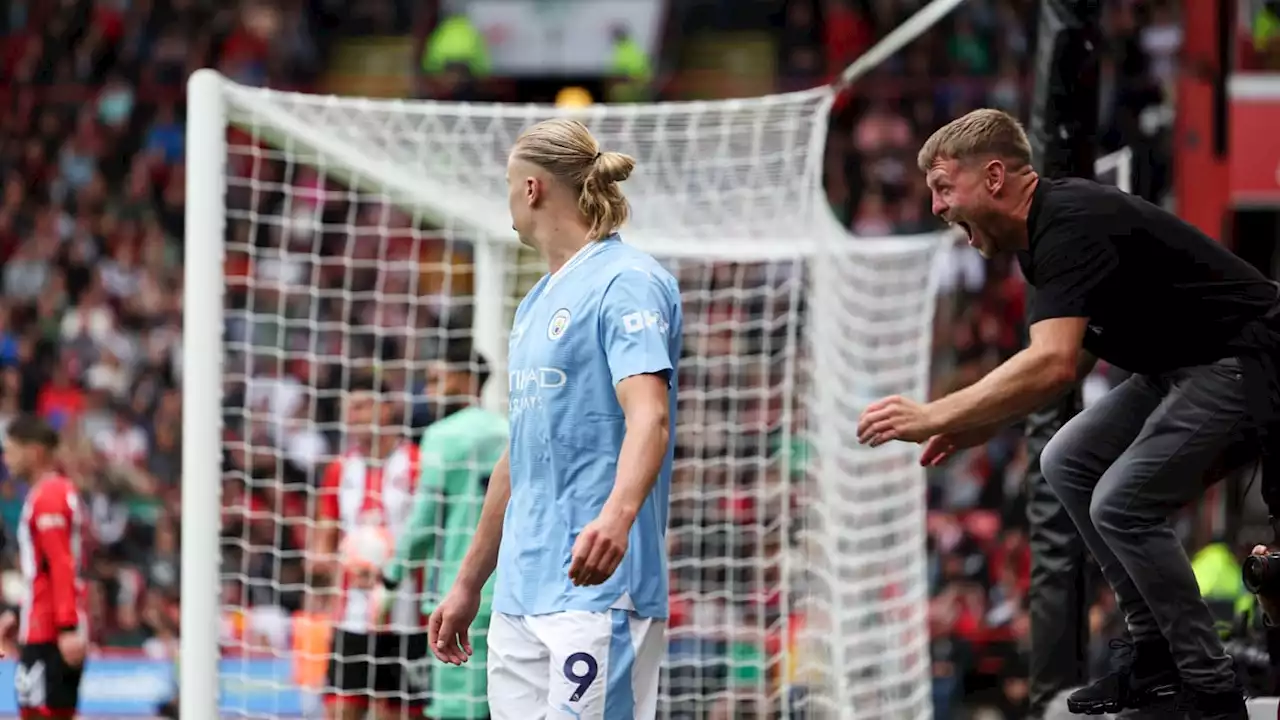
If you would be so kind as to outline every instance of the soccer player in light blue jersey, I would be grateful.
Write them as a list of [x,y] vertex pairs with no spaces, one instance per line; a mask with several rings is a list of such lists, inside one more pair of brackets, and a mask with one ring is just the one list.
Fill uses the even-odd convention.
[[666,540],[672,463],[677,364],[681,350],[682,312],[677,282],[653,258],[623,243],[616,231],[627,220],[628,206],[619,186],[633,171],[633,158],[601,150],[585,126],[575,121],[549,120],[524,131],[511,152],[507,173],[514,230],[546,259],[550,269],[518,306],[509,346],[510,446],[492,473],[478,528],[453,586],[431,616],[429,642],[443,662],[465,663],[473,650],[467,634],[479,608],[482,586],[497,571],[488,641],[488,688],[490,715],[496,720],[627,720],[655,718],[668,603]]

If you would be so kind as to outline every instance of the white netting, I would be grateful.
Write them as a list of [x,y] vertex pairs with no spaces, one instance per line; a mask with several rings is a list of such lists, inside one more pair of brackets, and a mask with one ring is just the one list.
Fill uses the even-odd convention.
[[595,105],[575,112],[519,105],[461,105],[453,103],[362,100],[279,93],[234,86],[228,88],[227,100],[252,114],[244,120],[266,134],[283,133],[289,151],[316,154],[351,183],[382,185],[390,199],[426,210],[437,223],[451,224],[482,236],[511,238],[505,178],[506,158],[517,135],[533,121],[552,115],[572,115],[586,122],[605,146],[637,157],[641,170],[626,184],[634,213],[627,240],[680,254],[747,256],[758,253],[772,256],[793,254],[784,241],[804,239],[820,195],[812,195],[812,184],[820,172],[825,136],[829,93],[822,90],[747,100],[639,105]]
[[[923,475],[908,444],[866,450],[855,442],[856,416],[869,399],[891,393],[925,396],[933,307],[933,237],[875,240],[850,237],[831,220],[819,185],[830,95],[815,91],[752,100],[594,107],[579,114],[606,147],[635,155],[639,169],[625,187],[636,214],[622,235],[666,261],[682,285],[687,336],[682,364],[671,529],[672,616],[661,707],[663,717],[833,717],[894,720],[930,716]],[[187,373],[209,373],[223,390],[224,446],[231,458],[223,493],[221,600],[224,654],[298,661],[289,614],[337,593],[319,581],[307,531],[314,528],[323,466],[353,432],[336,407],[348,387],[373,374],[408,411],[395,416],[404,435],[415,438],[425,420],[422,377],[426,367],[461,344],[475,344],[495,366],[486,404],[502,408],[506,333],[516,301],[546,268],[513,240],[506,204],[505,155],[521,128],[561,111],[545,107],[372,101],[283,94],[235,86],[205,75],[193,84],[192,107],[219,108],[233,129],[205,175],[194,165],[189,195],[226,197],[187,242],[224,242],[228,261],[221,367],[188,364]],[[254,663],[223,661],[223,713],[266,717],[288,715],[323,679],[321,656],[297,675],[258,676]],[[187,422],[217,423],[218,407],[193,408]],[[192,529],[183,542],[188,561],[206,557]],[[212,512],[188,503],[184,513]]]

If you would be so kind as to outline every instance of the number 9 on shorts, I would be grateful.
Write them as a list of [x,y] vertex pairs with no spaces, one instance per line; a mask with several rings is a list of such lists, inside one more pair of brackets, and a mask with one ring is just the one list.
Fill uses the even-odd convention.
[[488,687],[490,712],[493,720],[612,720],[616,718],[647,720],[656,716],[660,664],[665,650],[665,621],[640,617],[626,610],[612,610],[604,613],[577,611],[522,617],[493,613],[489,635]]

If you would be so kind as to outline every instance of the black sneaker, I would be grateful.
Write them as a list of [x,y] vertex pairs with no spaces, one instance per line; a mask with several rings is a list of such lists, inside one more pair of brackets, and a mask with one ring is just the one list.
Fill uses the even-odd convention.
[[1132,708],[1141,709],[1158,702],[1173,698],[1180,691],[1178,672],[1167,644],[1163,639],[1134,643],[1121,639],[1110,641],[1114,670],[1099,680],[1071,694],[1067,701],[1069,711],[1076,714],[1101,715]]

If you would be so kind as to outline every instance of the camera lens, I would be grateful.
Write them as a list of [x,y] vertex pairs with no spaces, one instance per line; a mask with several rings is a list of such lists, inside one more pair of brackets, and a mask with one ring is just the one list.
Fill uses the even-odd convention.
[[1252,555],[1245,559],[1242,569],[1242,576],[1246,589],[1251,593],[1257,594],[1266,583],[1269,557]]

